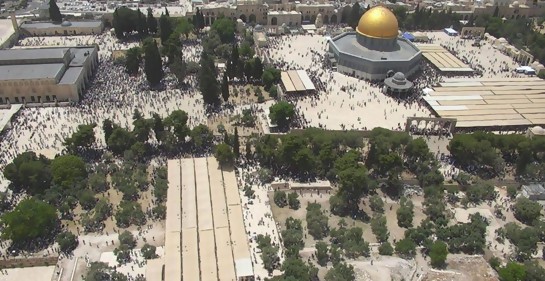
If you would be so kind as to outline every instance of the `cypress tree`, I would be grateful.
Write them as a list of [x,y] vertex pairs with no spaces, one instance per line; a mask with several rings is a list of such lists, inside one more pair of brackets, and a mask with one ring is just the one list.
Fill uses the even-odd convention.
[[214,63],[212,59],[206,52],[202,52],[200,63],[201,66],[198,77],[199,83],[199,88],[203,97],[205,104],[214,106],[219,104],[219,90],[218,83],[216,79],[216,72]]
[[49,5],[49,15],[52,22],[58,23],[62,22],[62,16],[59,8],[55,0],[50,0]]
[[137,10],[138,19],[137,20],[137,30],[139,34],[139,35],[143,36],[148,34],[148,30],[147,21],[145,15],[139,10]]
[[163,76],[162,63],[159,51],[156,42],[151,38],[147,38],[144,43],[144,48],[145,58],[144,69],[146,74],[146,78],[150,85],[153,86],[159,84]]
[[499,9],[498,5],[496,5],[493,13],[493,17],[498,17],[499,15]]
[[233,151],[237,159],[240,155],[240,147],[238,131],[237,127],[236,126],[234,130],[233,143]]
[[227,77],[227,73],[225,71],[223,77],[223,78],[221,86],[221,93],[224,101],[227,102],[229,98],[230,94],[229,93],[228,81]]
[[231,57],[228,63],[227,70],[229,79],[233,80],[232,79],[237,76],[237,70],[239,58],[238,47],[236,43],[232,45],[233,46],[231,54]]
[[147,25],[150,33],[156,33],[157,31],[157,20],[154,18],[152,9],[150,8],[148,8],[147,13]]
[[261,78],[263,74],[263,64],[260,58],[259,57],[255,57],[254,59],[253,68],[253,75],[254,79],[261,79]]
[[162,14],[159,20],[160,33],[161,43],[163,45],[165,45],[170,36],[173,32],[173,30],[168,16]]

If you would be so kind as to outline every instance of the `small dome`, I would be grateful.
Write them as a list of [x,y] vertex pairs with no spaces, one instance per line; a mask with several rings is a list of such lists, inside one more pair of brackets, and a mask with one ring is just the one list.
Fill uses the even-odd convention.
[[393,75],[393,79],[396,80],[402,81],[405,80],[405,75],[403,74],[404,73],[398,72]]
[[513,7],[519,7],[519,5],[520,5],[518,1],[515,1],[512,3]]
[[67,21],[63,21],[61,24],[61,26],[70,26],[73,24],[71,22],[66,20]]

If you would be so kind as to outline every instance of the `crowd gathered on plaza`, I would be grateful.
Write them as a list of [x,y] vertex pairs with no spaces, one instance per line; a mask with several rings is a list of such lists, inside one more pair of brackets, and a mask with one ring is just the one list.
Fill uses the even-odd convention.
[[[124,50],[138,45],[138,42],[121,42],[108,32],[98,35],[80,36],[30,37],[19,40],[18,47],[73,46],[98,44],[99,48],[100,63],[92,80],[92,84],[85,93],[83,100],[69,107],[25,108],[18,112],[10,129],[5,131],[0,139],[4,148],[0,153],[0,169],[2,169],[19,154],[26,151],[32,151],[52,158],[63,150],[64,142],[79,124],[96,124],[97,148],[105,147],[101,124],[106,118],[121,126],[131,128],[133,111],[137,109],[147,118],[156,112],[163,117],[180,108],[188,113],[188,125],[191,129],[199,124],[217,123],[234,114],[241,114],[244,108],[262,115],[267,111],[263,106],[252,104],[250,98],[239,97],[243,106],[225,106],[215,112],[207,112],[199,91],[196,76],[188,75],[182,88],[172,75],[167,75],[159,89],[150,89],[144,75],[129,76],[122,65],[116,64],[112,54],[117,50]],[[312,35],[287,35],[269,38],[268,46],[258,50],[272,65],[282,70],[306,70],[317,90],[313,95],[286,96],[287,100],[295,104],[299,126],[303,128],[314,127],[335,130],[369,130],[378,127],[399,131],[405,130],[407,117],[433,117],[431,111],[421,97],[423,91],[448,77],[423,60],[420,73],[411,79],[414,83],[413,95],[403,99],[395,99],[385,95],[382,83],[361,80],[341,74],[326,66],[327,37]],[[278,227],[272,216],[268,195],[273,190],[254,177],[259,167],[248,164],[240,166],[238,177],[239,188],[250,184],[255,192],[255,198],[249,199],[240,190],[244,209],[244,221],[251,245],[254,264],[264,264],[257,250],[255,238],[258,234],[269,235],[273,245],[282,245]],[[496,57],[489,43],[478,48],[471,45],[473,40],[464,40],[432,32],[430,41],[437,42],[461,58],[484,77],[511,77],[515,75],[512,71],[516,65],[512,60]],[[103,232],[100,237],[80,236],[80,242],[88,247],[75,253],[87,260],[98,260],[100,256],[99,247],[113,245],[120,229],[114,229],[114,233]],[[441,126],[428,128],[410,125],[410,132],[423,135],[434,144],[451,133]],[[191,39],[183,43],[183,60],[197,62],[203,50],[200,39]],[[459,172],[447,158],[441,157],[441,150],[434,151],[441,164],[441,170],[445,178],[451,178]],[[153,231],[153,224],[148,224],[136,232],[136,238],[141,241],[154,240],[159,234]],[[266,270],[259,268],[255,273],[261,280],[270,275]],[[7,190],[7,181],[0,174],[0,190]],[[0,241],[0,256],[6,258],[9,254]],[[232,89],[242,92],[245,85],[233,85]],[[253,131],[243,128],[240,135],[248,135]],[[73,256],[63,257],[67,263],[74,261]],[[47,253],[58,252],[58,248],[49,248]],[[129,278],[134,278],[143,271],[138,270]],[[159,159],[158,164],[165,164],[164,159]],[[168,67],[164,67],[164,73],[169,73]],[[98,248],[90,252],[89,247]],[[149,211],[152,203],[145,208]],[[280,262],[283,255],[279,252]]]

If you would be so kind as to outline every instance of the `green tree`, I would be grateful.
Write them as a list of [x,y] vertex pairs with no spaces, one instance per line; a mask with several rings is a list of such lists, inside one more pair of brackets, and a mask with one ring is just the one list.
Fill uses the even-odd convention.
[[225,17],[217,19],[212,23],[211,30],[216,31],[219,36],[221,40],[221,42],[225,44],[227,43],[231,43],[234,41],[235,37],[235,24],[233,20]]
[[80,148],[90,148],[94,144],[95,140],[95,135],[93,130],[96,126],[96,124],[88,124],[88,125],[84,124],[78,125],[77,130],[69,138],[65,139],[65,144],[69,150],[74,151]]
[[350,15],[348,19],[348,25],[354,29],[355,30],[362,15],[363,14],[362,11],[361,7],[357,1],[354,5],[353,3],[351,10]]
[[127,50],[125,61],[125,68],[127,73],[134,76],[138,74],[139,68],[141,61],[141,51],[139,47],[134,47]]
[[228,101],[229,97],[229,87],[227,73],[226,71],[223,76],[221,87],[221,91],[223,100],[226,102]]
[[300,202],[298,198],[298,194],[296,192],[292,192],[287,195],[288,200],[288,204],[290,209],[297,210],[300,208]]
[[308,233],[315,239],[318,240],[326,237],[329,233],[328,216],[324,215],[321,209],[321,205],[316,203],[309,203],[306,208],[307,212],[306,217]]
[[370,206],[371,210],[378,213],[384,213],[384,203],[382,199],[378,195],[374,195],[369,198]]
[[158,49],[157,44],[152,38],[147,38],[143,43],[145,61],[144,62],[144,71],[146,75],[146,79],[151,86],[155,86],[160,83],[160,82],[163,77],[162,60]]
[[106,118],[103,122],[102,127],[105,136],[105,140],[107,143],[107,141],[113,132],[114,128],[114,124],[111,120],[107,119]]
[[317,263],[322,266],[326,266],[328,261],[329,261],[328,246],[328,244],[322,241],[318,241],[315,246],[316,250],[316,255]]
[[239,158],[240,156],[240,145],[238,132],[238,128],[236,126],[234,130],[233,141],[233,151],[235,155],[235,158]]
[[253,65],[252,63],[253,68],[252,72],[252,77],[254,77],[254,79],[261,79],[264,72],[264,67],[260,57],[255,57],[253,60]]
[[59,227],[59,220],[56,211],[54,207],[44,202],[33,197],[30,197],[21,201],[12,211],[5,213],[0,217],[0,222],[3,228],[1,236],[4,239],[8,239],[18,246],[28,246],[37,242],[53,238]]
[[431,260],[431,263],[432,267],[437,268],[443,268],[445,265],[446,259],[448,254],[447,245],[447,244],[443,242],[438,240],[432,245],[429,255]]
[[216,79],[216,70],[213,59],[210,55],[203,51],[199,63],[201,67],[199,71],[198,76],[199,88],[203,97],[205,104],[213,106],[218,105],[220,101],[219,98],[219,91],[218,82]]
[[393,255],[394,251],[394,250],[391,244],[387,241],[382,243],[381,244],[379,247],[379,254],[381,255],[385,255],[389,256]]
[[49,3],[49,12],[50,20],[55,23],[59,23],[62,22],[62,16],[59,8],[56,2],[56,0],[50,0]]
[[125,245],[130,249],[134,249],[136,246],[136,240],[133,234],[130,232],[126,230],[124,231],[118,235],[119,242],[124,245]]
[[324,280],[329,281],[349,281],[356,280],[353,266],[345,263],[341,262],[332,267],[326,274],[324,278]]
[[134,202],[122,200],[119,205],[117,211],[115,214],[116,226],[126,228],[133,224],[136,225],[144,225],[146,222],[146,217],[143,211],[141,206],[138,202]]
[[167,41],[173,32],[173,29],[170,21],[170,17],[166,15],[162,14],[159,19],[159,28],[160,36],[162,44]]
[[384,216],[375,216],[371,221],[371,226],[373,234],[376,236],[378,242],[384,242],[388,240],[389,236],[389,234],[386,222],[386,217]]
[[169,66],[170,71],[174,74],[178,81],[178,84],[182,84],[184,81],[187,75],[187,63],[179,56],[174,56],[172,61]]
[[115,128],[106,142],[109,150],[113,152],[114,154],[121,155],[133,145],[136,141],[136,140],[133,134],[127,130],[123,128],[117,127],[119,128]]
[[186,18],[181,18],[178,22],[178,23],[175,29],[175,32],[181,34],[185,35],[186,39],[190,38],[189,37],[189,35],[194,29],[194,25]]
[[230,80],[235,79],[233,78],[237,76],[237,68],[239,61],[239,57],[238,44],[233,44],[232,47],[231,55],[230,59],[227,64],[227,68],[226,71],[228,76]]
[[97,200],[94,196],[94,192],[92,190],[88,189],[82,189],[78,194],[78,199],[83,210],[89,211],[90,210],[94,208],[97,202]]
[[147,10],[147,25],[150,33],[154,34],[157,33],[158,25],[157,21],[153,15],[153,11],[150,6]]
[[499,275],[501,281],[525,281],[526,279],[526,273],[525,269],[523,265],[515,262],[509,262],[505,267],[501,267],[498,271],[498,275]]
[[281,72],[279,69],[271,68],[266,68],[263,73],[261,78],[265,89],[270,89],[270,87],[274,84],[279,82],[281,78]]
[[231,146],[225,143],[221,143],[221,144],[216,145],[214,155],[220,164],[221,165],[228,165],[233,164],[234,160],[235,157],[233,152]]
[[3,173],[5,178],[12,182],[9,186],[10,189],[16,192],[25,191],[32,195],[42,193],[49,188],[52,180],[52,177],[50,167],[50,160],[46,158],[42,155],[38,156],[33,152],[29,151],[18,155],[12,162],[6,166]]
[[53,182],[65,188],[71,187],[82,180],[87,178],[87,173],[85,163],[82,158],[74,155],[64,155],[56,157],[51,163],[51,173],[53,178]]
[[412,201],[405,197],[400,198],[400,206],[396,213],[398,226],[401,227],[407,228],[412,227],[413,223],[414,213],[414,206],[412,202]]
[[280,101],[270,107],[269,112],[269,117],[272,123],[277,125],[279,128],[284,130],[288,128],[293,119],[295,115],[295,110],[293,105],[289,103],[284,101]]
[[395,250],[398,255],[404,258],[413,258],[416,253],[416,246],[414,242],[410,239],[406,238],[403,239],[398,241],[395,246]]
[[190,134],[192,143],[195,149],[200,151],[204,151],[208,150],[211,146],[213,142],[213,134],[208,127],[202,124],[200,124],[192,129]]
[[141,249],[141,252],[143,256],[146,260],[149,259],[153,259],[157,257],[156,251],[156,247],[147,243],[145,243]]
[[188,116],[186,112],[182,110],[174,110],[164,121],[164,125],[172,131],[176,137],[179,143],[184,143],[185,139],[191,132],[187,124]]
[[68,231],[66,231],[59,233],[56,237],[56,241],[58,244],[61,252],[65,254],[69,254],[75,250],[79,243],[77,236],[72,233]]
[[100,262],[91,262],[90,266],[83,278],[84,281],[102,281],[106,280],[119,281],[126,281],[128,280],[126,276],[120,273],[115,271],[114,268],[109,267],[106,263]]
[[514,206],[514,216],[520,221],[524,223],[529,225],[533,225],[541,216],[542,205],[537,202],[532,201],[524,197],[518,198]]
[[288,205],[287,204],[286,193],[283,191],[275,191],[273,197],[275,203],[278,207],[282,208]]

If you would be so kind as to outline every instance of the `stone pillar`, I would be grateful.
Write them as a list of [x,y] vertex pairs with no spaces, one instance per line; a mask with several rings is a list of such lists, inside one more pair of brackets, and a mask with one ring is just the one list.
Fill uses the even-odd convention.
[[12,25],[14,30],[15,31],[17,32],[19,28],[19,25],[18,24],[14,13],[13,12],[10,16]]

